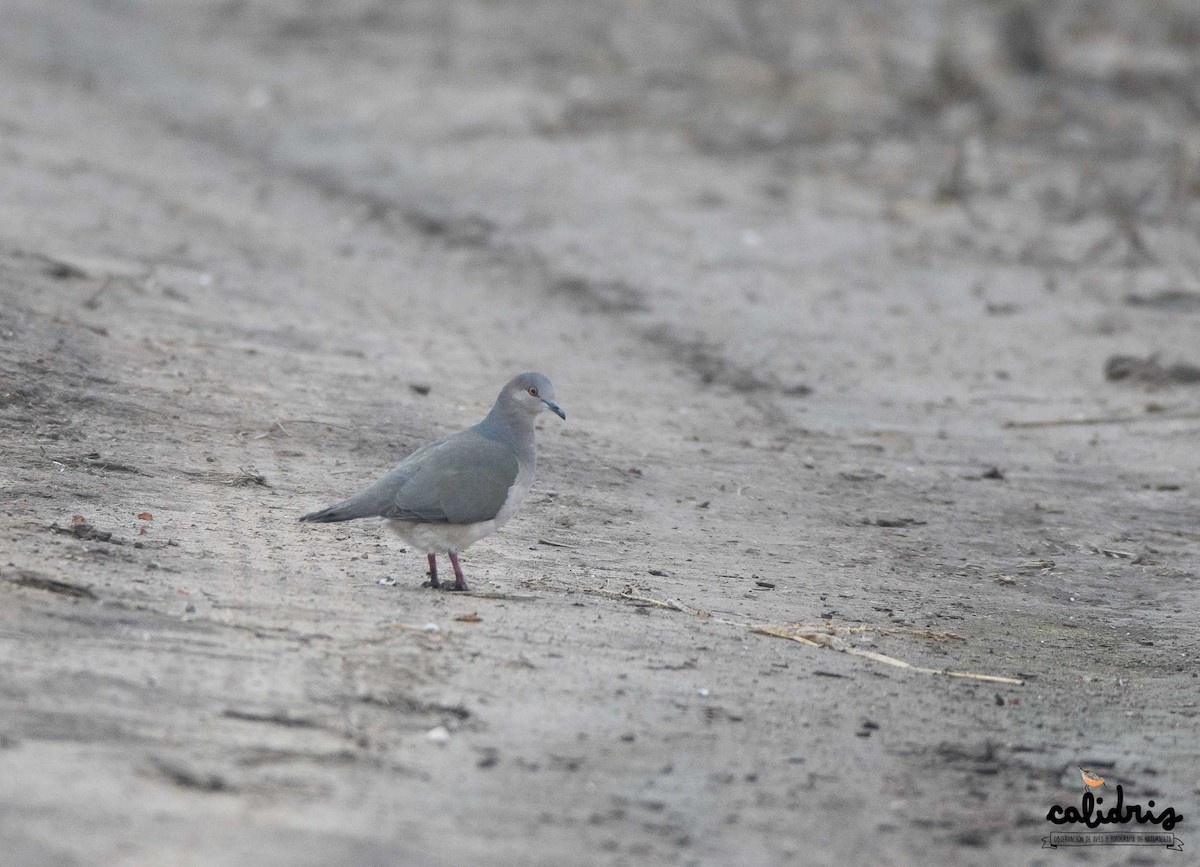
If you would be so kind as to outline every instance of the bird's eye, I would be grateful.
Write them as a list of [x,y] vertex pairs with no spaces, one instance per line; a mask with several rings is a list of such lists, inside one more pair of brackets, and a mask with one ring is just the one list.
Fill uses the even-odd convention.
[[537,397],[539,393],[537,387],[530,387],[527,392],[532,396]]

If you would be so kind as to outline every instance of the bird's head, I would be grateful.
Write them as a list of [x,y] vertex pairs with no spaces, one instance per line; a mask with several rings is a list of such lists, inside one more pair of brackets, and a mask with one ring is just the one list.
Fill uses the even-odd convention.
[[562,409],[555,403],[554,388],[552,383],[545,375],[534,372],[527,372],[514,377],[504,388],[502,395],[510,400],[523,411],[533,417],[547,408],[565,421],[566,416]]

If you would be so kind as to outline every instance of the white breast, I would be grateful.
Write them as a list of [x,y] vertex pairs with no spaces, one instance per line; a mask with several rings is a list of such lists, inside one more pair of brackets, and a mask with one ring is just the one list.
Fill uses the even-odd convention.
[[534,480],[535,466],[531,461],[521,467],[504,503],[493,522],[497,530],[517,514],[527,498]]

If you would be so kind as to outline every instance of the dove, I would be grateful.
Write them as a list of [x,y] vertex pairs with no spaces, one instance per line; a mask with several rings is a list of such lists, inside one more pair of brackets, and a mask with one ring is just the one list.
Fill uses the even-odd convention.
[[536,471],[535,419],[547,409],[566,420],[566,413],[556,404],[552,382],[541,373],[529,372],[517,375],[504,386],[487,416],[474,426],[422,446],[357,495],[301,517],[300,522],[324,523],[369,518],[381,519],[410,546],[427,554],[431,587],[439,589],[436,555],[447,554],[454,570],[456,591],[468,590],[458,556],[466,547],[500,529],[517,514],[529,494]]

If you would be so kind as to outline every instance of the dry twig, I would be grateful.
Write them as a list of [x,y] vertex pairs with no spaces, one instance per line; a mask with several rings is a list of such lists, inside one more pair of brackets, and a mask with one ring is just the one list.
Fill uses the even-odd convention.
[[1011,420],[1004,423],[1004,428],[1036,428],[1060,426],[1072,426],[1120,424],[1152,420],[1164,421],[1189,420],[1200,418],[1200,413],[1192,413],[1170,414],[1159,412],[1147,413],[1129,416],[1112,416],[1061,418],[1021,421]]
[[628,586],[619,592],[601,588],[587,588],[584,592],[677,611],[721,623],[747,629],[753,633],[790,640],[812,647],[825,648],[899,668],[926,674],[1022,686],[1024,681],[1016,678],[918,666],[884,654],[855,647],[840,636],[873,632],[884,634],[901,634],[943,641],[951,640],[966,641],[964,637],[956,633],[895,627],[877,627],[869,625],[844,626],[825,621],[819,624],[792,624],[778,625],[746,623],[713,616],[708,612],[688,606],[676,600],[662,600],[635,594],[632,587]]
[[[811,646],[823,647],[900,668],[927,674],[1015,685],[1023,685],[1023,681],[1016,678],[918,666],[884,654],[855,647],[833,635],[816,632],[807,632],[794,628],[766,625],[750,627],[752,632],[765,635],[787,639]],[[940,635],[952,635],[960,640],[964,640],[959,636],[948,632]],[[940,634],[931,632],[931,637]]]

